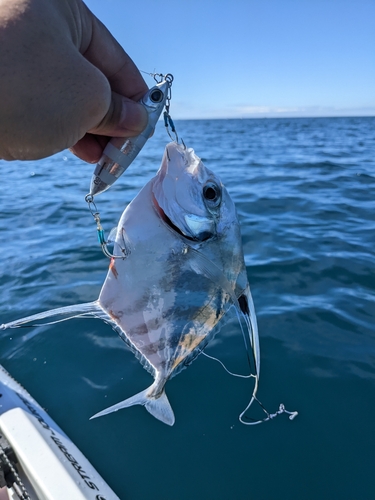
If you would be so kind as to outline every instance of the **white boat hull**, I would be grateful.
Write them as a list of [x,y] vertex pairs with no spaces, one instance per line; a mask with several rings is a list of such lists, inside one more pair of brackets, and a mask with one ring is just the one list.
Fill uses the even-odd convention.
[[87,500],[119,500],[117,496],[106,483],[86,458],[68,437],[21,385],[14,380],[4,368],[0,366],[0,432],[10,444],[18,460],[17,471],[27,484],[32,487],[28,493],[31,499],[42,500]]

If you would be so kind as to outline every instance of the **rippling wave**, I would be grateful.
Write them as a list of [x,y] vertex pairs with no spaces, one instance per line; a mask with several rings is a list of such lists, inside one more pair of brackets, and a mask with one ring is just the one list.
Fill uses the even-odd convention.
[[[2,364],[41,402],[88,456],[122,498],[188,499],[269,498],[304,498],[374,498],[372,479],[375,451],[373,426],[375,377],[375,253],[375,118],[208,120],[177,122],[179,135],[224,182],[236,204],[242,227],[245,258],[259,323],[262,365],[260,399],[273,409],[281,400],[301,413],[293,423],[281,420],[249,430],[238,425],[236,419],[251,391],[247,383],[231,379],[209,360],[199,358],[189,370],[170,382],[170,395],[178,420],[174,429],[164,429],[140,410],[132,409],[89,423],[87,418],[97,411],[146,387],[150,378],[107,325],[94,320],[79,320],[47,327],[3,332],[0,339]],[[38,162],[2,162],[2,186],[0,210],[1,264],[0,287],[1,323],[50,308],[96,299],[109,264],[97,245],[95,224],[84,201],[93,169],[65,152]],[[134,164],[110,191],[98,197],[97,203],[107,234],[116,223],[123,209],[158,168],[167,139],[162,124]],[[231,349],[231,336],[223,347],[220,343],[213,347],[235,367],[241,349]],[[167,470],[168,486],[160,487]]]

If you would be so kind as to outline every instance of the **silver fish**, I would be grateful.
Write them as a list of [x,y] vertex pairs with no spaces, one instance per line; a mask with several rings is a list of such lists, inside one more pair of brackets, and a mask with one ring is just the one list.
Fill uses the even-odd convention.
[[154,382],[145,390],[96,414],[93,418],[137,404],[143,405],[152,415],[166,424],[173,425],[175,418],[165,392],[166,382],[190,364],[205,348],[222,326],[230,309],[234,306],[245,324],[253,355],[255,386],[252,400],[256,399],[260,362],[257,324],[244,261],[239,224],[234,204],[225,188],[217,176],[205,167],[194,151],[176,143],[170,143],[166,147],[161,166],[154,178],[149,181],[124,211],[118,225],[113,253],[125,257],[111,260],[108,273],[97,301],[53,310],[4,325],[0,328],[9,328],[54,315],[85,316],[99,317],[112,326],[154,378]]

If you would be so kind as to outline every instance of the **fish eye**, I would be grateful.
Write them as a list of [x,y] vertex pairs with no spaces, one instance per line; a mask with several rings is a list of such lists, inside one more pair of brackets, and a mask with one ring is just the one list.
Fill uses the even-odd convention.
[[204,186],[203,191],[203,196],[206,201],[210,204],[217,205],[220,203],[221,199],[221,190],[219,186],[213,183],[209,183]]

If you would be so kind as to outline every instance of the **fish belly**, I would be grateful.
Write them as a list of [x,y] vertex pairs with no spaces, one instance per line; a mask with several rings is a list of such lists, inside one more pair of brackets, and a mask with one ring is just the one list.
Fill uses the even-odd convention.
[[118,327],[118,331],[127,343],[137,352],[141,362],[155,376],[161,376],[166,380],[178,372],[200,353],[211,337],[212,331],[223,316],[228,298],[213,281],[196,272],[193,261],[194,256],[184,242],[171,231],[157,215],[150,201],[148,184],[142,191],[147,196],[141,197],[141,203],[137,203],[138,196],[127,208],[121,219],[118,234],[119,245],[124,239],[122,232],[126,234],[129,256],[124,260],[116,259],[111,265],[99,298],[100,305],[111,317]]

